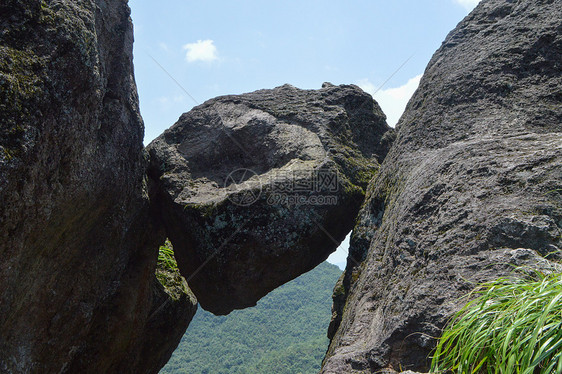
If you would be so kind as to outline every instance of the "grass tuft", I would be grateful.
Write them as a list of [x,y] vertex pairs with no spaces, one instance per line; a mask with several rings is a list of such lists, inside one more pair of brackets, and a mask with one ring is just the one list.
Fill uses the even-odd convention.
[[458,312],[446,329],[437,346],[432,360],[431,373],[459,373],[530,374],[541,374],[562,373],[562,274],[543,274],[538,272],[530,278],[511,279],[503,278],[484,284],[473,291],[478,296]]

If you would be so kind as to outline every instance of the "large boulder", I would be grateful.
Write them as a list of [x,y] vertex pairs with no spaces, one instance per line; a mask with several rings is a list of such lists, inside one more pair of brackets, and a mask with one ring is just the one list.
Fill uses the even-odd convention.
[[[144,346],[149,318],[162,310],[163,299],[170,300],[164,307],[174,310],[193,310],[193,298],[174,303],[154,281],[158,246],[166,238],[159,225],[151,219],[145,173],[146,162],[143,156],[143,127],[133,75],[132,54],[133,33],[126,0],[3,0],[0,4],[0,252],[0,373],[146,373],[158,371],[162,358],[140,357],[141,352],[152,352]],[[171,352],[180,339],[151,340],[153,351]],[[160,320],[159,324],[177,324],[178,316],[170,320]],[[180,318],[190,319],[184,312]]]
[[148,174],[159,189],[156,205],[161,213],[167,234],[174,245],[179,266],[202,307],[216,314],[226,314],[233,310],[252,306],[268,292],[318,265],[333,252],[351,229],[364,197],[364,191],[369,181],[375,174],[391,143],[393,131],[386,124],[385,117],[373,99],[356,86],[334,86],[326,83],[321,90],[301,90],[289,85],[236,96],[226,96],[211,100],[181,116],[178,122],[148,146],[151,167]]
[[464,296],[480,282],[511,274],[514,265],[552,270],[554,261],[559,259],[562,242],[562,0],[522,1],[484,0],[447,38],[430,62],[419,87],[398,124],[397,139],[368,191],[366,201],[354,230],[347,270],[335,290],[334,318],[330,331],[332,341],[321,373],[373,373],[385,368],[427,370],[431,350],[445,323],[465,302]]

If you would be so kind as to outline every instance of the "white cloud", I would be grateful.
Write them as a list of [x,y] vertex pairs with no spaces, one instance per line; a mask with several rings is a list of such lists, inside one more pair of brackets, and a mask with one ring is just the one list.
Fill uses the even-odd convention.
[[470,11],[476,7],[481,0],[455,0],[455,1],[466,9]]
[[160,97],[154,100],[160,104],[161,108],[166,110],[171,109],[173,105],[182,104],[186,101],[186,97],[182,95],[179,95],[175,96],[165,97]]
[[189,62],[201,61],[206,62],[211,62],[217,60],[218,58],[217,48],[216,47],[213,40],[200,40],[194,43],[187,44],[183,46],[183,50],[187,50],[186,56],[186,60]]
[[409,80],[405,85],[399,87],[379,90],[379,91],[375,93],[376,87],[371,82],[366,79],[359,82],[358,85],[366,92],[372,95],[379,104],[387,117],[387,122],[390,126],[394,127],[397,123],[405,108],[409,100],[419,85],[422,75],[419,75]]

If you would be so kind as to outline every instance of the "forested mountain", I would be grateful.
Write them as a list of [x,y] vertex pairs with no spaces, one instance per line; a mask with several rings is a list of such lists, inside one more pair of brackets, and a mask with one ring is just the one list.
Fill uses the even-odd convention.
[[277,374],[317,373],[328,345],[326,330],[331,318],[331,296],[333,287],[342,272],[338,267],[325,262],[313,270],[275,290],[258,302],[256,307],[235,311],[227,316],[215,316],[201,309],[196,314],[180,344],[167,365],[161,370],[161,374],[222,374],[262,373]]

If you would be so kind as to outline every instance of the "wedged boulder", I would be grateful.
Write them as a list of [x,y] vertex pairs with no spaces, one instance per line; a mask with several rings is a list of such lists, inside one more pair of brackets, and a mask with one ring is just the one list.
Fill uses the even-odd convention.
[[430,352],[447,321],[467,300],[461,299],[478,283],[511,274],[514,265],[549,270],[560,257],[562,239],[562,1],[520,1],[484,0],[447,38],[430,62],[418,89],[409,103],[398,125],[397,138],[378,175],[370,184],[365,203],[352,236],[350,256],[345,274],[335,291],[334,319],[330,330],[332,341],[321,373],[373,373],[385,368],[427,371]]
[[[166,237],[159,224],[151,218],[146,181],[146,161],[143,155],[143,124],[140,116],[132,63],[133,32],[126,0],[2,0],[0,6],[0,256],[0,373],[156,373],[159,368],[155,358],[143,357],[148,366],[136,367],[143,348],[148,319],[163,302],[152,294],[158,247]],[[160,350],[173,349],[179,338],[151,342]],[[179,316],[166,323],[176,325]]]
[[351,229],[364,197],[364,189],[375,174],[391,143],[393,131],[387,126],[384,115],[371,97],[356,86],[335,86],[325,83],[321,90],[301,90],[289,85],[242,95],[221,97],[211,100],[181,116],[178,122],[147,147],[150,157],[150,177],[159,188],[157,203],[168,235],[174,246],[179,267],[202,307],[216,314],[226,314],[233,310],[252,306],[268,292],[318,265],[333,252]]

